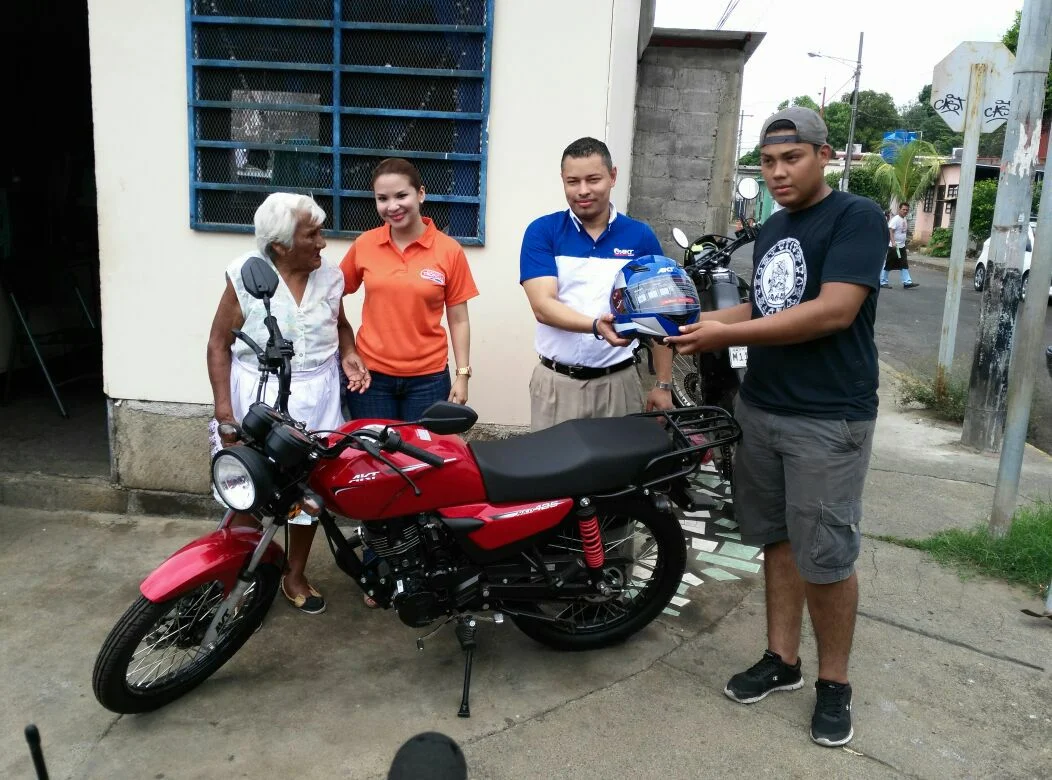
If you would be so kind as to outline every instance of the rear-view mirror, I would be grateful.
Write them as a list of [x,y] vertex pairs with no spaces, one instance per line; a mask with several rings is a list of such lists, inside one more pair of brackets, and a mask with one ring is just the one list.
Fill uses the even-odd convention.
[[673,238],[676,244],[682,248],[685,249],[689,247],[689,242],[685,233],[680,228],[676,227],[672,231]]
[[252,256],[243,264],[241,271],[241,277],[246,290],[252,297],[260,299],[273,297],[278,285],[278,275],[270,265],[260,257]]
[[737,191],[740,197],[745,200],[753,200],[759,195],[759,185],[756,179],[751,177],[746,177],[739,180],[737,187]]
[[427,408],[421,418],[415,421],[416,424],[431,432],[441,435],[461,434],[469,430],[478,419],[477,414],[474,410],[466,406],[446,401],[439,401]]

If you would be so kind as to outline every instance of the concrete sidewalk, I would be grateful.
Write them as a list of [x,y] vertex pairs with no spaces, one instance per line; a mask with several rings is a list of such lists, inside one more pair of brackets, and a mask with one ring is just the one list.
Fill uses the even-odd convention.
[[[762,580],[746,559],[727,578],[713,575],[712,556],[693,544],[689,557],[698,586],[685,581],[681,603],[622,647],[567,655],[537,646],[509,624],[480,630],[470,719],[457,719],[463,658],[447,628],[417,653],[414,632],[388,613],[369,611],[318,543],[311,564],[312,577],[329,598],[330,611],[316,619],[296,614],[279,598],[261,630],[232,661],[196,691],[155,714],[118,717],[100,708],[91,694],[90,675],[96,654],[110,626],[137,594],[138,578],[203,528],[199,521],[101,514],[74,515],[0,506],[0,648],[5,666],[0,685],[0,777],[33,776],[21,729],[31,721],[40,727],[52,778],[381,777],[401,742],[424,730],[444,731],[463,745],[473,778],[736,777],[1049,777],[1052,752],[1052,621],[1025,617],[1019,609],[1041,607],[1036,594],[981,578],[962,579],[914,550],[866,539],[860,561],[861,606],[852,665],[856,738],[845,750],[813,746],[806,734],[814,699],[815,649],[808,627],[802,654],[806,686],[750,707],[734,704],[721,693],[728,676],[757,660],[764,645]],[[966,452],[956,444],[960,431],[896,405],[892,378],[885,374],[864,518],[865,533],[923,537],[943,527],[968,527],[982,520],[992,501],[998,459]],[[1028,448],[1020,500],[1050,497],[1052,458]]]

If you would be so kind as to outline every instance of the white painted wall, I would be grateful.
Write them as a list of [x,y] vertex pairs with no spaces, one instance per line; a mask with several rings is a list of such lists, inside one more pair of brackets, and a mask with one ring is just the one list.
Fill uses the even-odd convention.
[[[212,403],[205,362],[206,339],[223,284],[223,269],[234,256],[252,247],[251,236],[190,231],[184,1],[153,2],[147,15],[140,0],[89,0],[104,347],[104,388],[109,397],[156,401]],[[473,331],[471,403],[485,423],[522,424],[529,421],[528,378],[536,359],[532,346],[534,322],[518,280],[518,256],[523,229],[536,216],[565,207],[558,175],[560,151],[574,138],[585,135],[608,138],[620,172],[614,199],[622,208],[628,203],[635,85],[636,41],[640,0],[496,0],[490,118],[486,246],[466,250],[481,296],[469,304]],[[338,263],[350,242],[331,240],[325,256]],[[346,302],[352,324],[357,324],[360,303],[355,296]]]

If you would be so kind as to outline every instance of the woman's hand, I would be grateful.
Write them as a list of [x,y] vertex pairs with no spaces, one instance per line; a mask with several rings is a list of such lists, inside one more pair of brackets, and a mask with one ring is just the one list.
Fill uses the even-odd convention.
[[467,403],[468,397],[468,376],[461,375],[456,378],[448,398],[450,402],[463,405]]
[[214,406],[214,416],[217,426],[217,433],[221,443],[225,446],[230,446],[238,441],[238,427],[231,408],[229,404],[220,403]]
[[371,377],[360,355],[355,351],[349,351],[341,357],[341,363],[344,373],[348,380],[347,389],[351,392],[364,393],[370,385]]

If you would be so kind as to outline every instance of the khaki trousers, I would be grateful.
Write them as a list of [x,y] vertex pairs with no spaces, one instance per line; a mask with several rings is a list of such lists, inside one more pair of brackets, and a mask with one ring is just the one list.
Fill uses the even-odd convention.
[[635,366],[630,366],[615,373],[594,379],[580,380],[558,373],[538,363],[530,379],[531,411],[531,431],[539,431],[570,419],[616,417],[643,411],[645,402],[640,378]]

